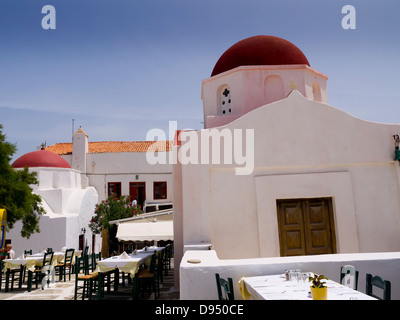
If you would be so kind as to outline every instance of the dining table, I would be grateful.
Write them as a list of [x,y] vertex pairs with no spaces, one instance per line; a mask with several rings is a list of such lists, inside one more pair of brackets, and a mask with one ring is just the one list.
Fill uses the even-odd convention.
[[156,252],[156,253],[160,252],[166,248],[164,247],[160,247],[153,246],[149,247],[145,247],[141,249],[139,249],[133,252],[139,253],[148,252]]
[[155,253],[158,255],[161,254],[162,251],[165,250],[165,247],[149,246],[150,247],[145,247],[141,249],[135,250],[134,253],[146,253],[150,252]]
[[[4,266],[3,271],[6,275],[5,292],[8,292],[9,288],[9,276],[10,270],[16,268],[24,269],[28,271],[28,284],[27,291],[31,293],[31,281],[32,275],[36,268],[43,265],[44,252],[45,251],[12,259],[4,259]],[[58,264],[64,262],[65,256],[65,251],[58,251],[54,252],[52,261],[50,266],[54,267]],[[78,250],[73,254],[79,256],[80,256],[82,251]],[[55,281],[54,276],[51,276],[51,282],[54,283]],[[21,280],[20,283],[21,286]]]
[[[55,251],[53,254],[53,261],[54,265],[62,263],[64,263],[65,257],[65,250],[61,250],[63,251]],[[45,252],[41,252],[30,255],[27,255],[27,257],[39,257],[43,258]],[[82,252],[81,250],[75,250],[74,253],[74,258],[71,260],[75,261],[75,257],[77,257],[81,256]]]
[[[294,280],[296,281],[287,280],[285,274],[278,274],[274,275],[267,275],[247,277],[240,278],[239,286],[242,297],[246,300],[312,300],[310,289],[310,283],[306,280]],[[376,300],[375,298],[329,279],[325,281],[328,288],[327,300]]]
[[[53,253],[53,257],[52,264],[53,266],[64,261],[65,256],[65,252],[59,251]],[[35,258],[39,258],[43,259],[44,255],[44,252],[41,252],[30,255],[27,255],[28,258],[32,258],[31,257]]]
[[[6,275],[5,292],[8,292],[9,288],[9,274],[11,269],[20,268],[21,270],[26,269],[28,272],[28,279],[31,279],[32,275],[36,268],[43,265],[43,255],[38,255],[36,256],[32,256],[20,257],[12,259],[4,259],[4,267],[3,271]],[[31,282],[32,281],[28,280],[28,287],[27,289],[29,293],[31,290]],[[56,261],[54,258],[51,265],[55,265]],[[20,287],[22,282],[22,278],[20,278]]]
[[[156,253],[157,250],[145,250],[138,252],[138,251],[128,254],[124,252],[120,255],[114,256],[98,261],[96,268],[94,272],[98,274],[98,285],[97,298],[101,300],[101,295],[104,276],[111,271],[115,271],[117,279],[114,283],[114,290],[117,291],[118,289],[118,278],[119,272],[123,272],[129,274],[133,281],[135,287],[136,283],[135,275],[138,271],[140,266],[144,264],[144,265],[149,266],[151,259],[152,255]],[[132,290],[133,293],[136,290]]]

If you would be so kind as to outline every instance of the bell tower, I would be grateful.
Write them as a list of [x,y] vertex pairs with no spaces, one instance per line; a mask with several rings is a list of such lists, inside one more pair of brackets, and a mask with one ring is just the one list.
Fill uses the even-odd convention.
[[86,166],[86,161],[88,150],[88,136],[86,132],[80,127],[73,135],[73,147],[71,161],[71,168],[81,172],[82,187],[86,187],[87,185],[86,169],[87,165]]
[[291,43],[283,39],[271,36],[255,36],[240,41],[228,49],[220,58],[216,64],[210,77],[202,82],[202,94],[205,128],[217,127],[232,122],[245,114],[257,108],[286,98],[293,90],[297,90],[308,99],[320,102],[327,103],[327,76],[310,67],[309,62],[301,50]]

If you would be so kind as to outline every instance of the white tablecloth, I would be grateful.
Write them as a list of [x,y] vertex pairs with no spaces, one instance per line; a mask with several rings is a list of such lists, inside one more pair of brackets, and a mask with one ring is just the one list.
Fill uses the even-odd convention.
[[124,258],[120,256],[116,256],[108,258],[101,260],[97,263],[97,267],[95,272],[106,272],[110,271],[114,269],[118,269],[121,271],[128,273],[133,277],[138,270],[140,265],[144,263],[149,265],[151,257],[154,253],[153,251],[146,251],[148,252],[143,252],[129,255],[128,254],[129,258]]
[[[7,259],[4,260],[5,264],[3,271],[6,272],[8,268],[9,269],[16,268],[22,265],[23,266],[28,270],[33,272],[34,271],[36,267],[41,267],[43,264],[43,256],[36,256],[38,257],[32,256],[30,256],[25,258]],[[53,267],[57,264],[57,260],[53,257],[52,264]]]
[[[255,300],[313,300],[310,293],[310,284],[307,280],[305,283],[298,283],[287,281],[284,275],[269,275],[267,276],[243,277],[239,283],[243,297],[248,299],[249,297]],[[328,288],[328,300],[349,300],[353,299],[358,300],[375,300],[374,298],[345,286],[331,280],[327,280],[326,284]]]
[[[65,252],[64,252],[58,251],[60,252],[54,252],[53,255],[53,261],[55,261],[59,263],[63,263],[65,256]],[[36,258],[41,257],[42,260],[44,256],[44,253],[35,253],[37,254],[28,255],[28,257],[34,257]]]
[[[53,262],[56,264],[63,264],[65,259],[65,251],[57,251],[53,253]],[[81,250],[76,250],[75,249],[74,254],[72,261],[74,264],[75,260],[75,257],[80,257],[82,252]],[[26,256],[29,257],[36,257],[34,258],[41,257],[43,260],[44,255],[43,251],[42,253],[38,253]],[[58,263],[55,263],[56,262]]]
[[161,251],[166,248],[164,247],[151,246],[147,247],[147,250],[144,248],[137,250],[137,253],[141,253],[152,252],[156,251],[156,252]]

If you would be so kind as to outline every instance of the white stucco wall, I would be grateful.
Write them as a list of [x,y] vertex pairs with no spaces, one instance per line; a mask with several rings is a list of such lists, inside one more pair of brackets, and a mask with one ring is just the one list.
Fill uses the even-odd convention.
[[[294,89],[298,90],[302,95],[311,100],[318,100],[313,90],[313,86],[315,83],[319,90],[319,101],[326,103],[328,102],[327,89],[327,76],[306,65],[272,65],[268,66],[241,66],[212,77],[202,81],[202,96],[205,128],[217,127],[229,123],[247,113],[263,105],[283,99]],[[220,90],[224,87],[228,87],[230,91],[232,112],[223,115],[220,111],[219,100]],[[273,78],[273,83],[268,82]]]
[[[172,202],[173,193],[172,180],[172,164],[162,164],[152,165],[147,162],[146,153],[142,152],[117,152],[115,153],[93,153],[87,154],[87,176],[89,179],[89,185],[95,187],[99,195],[99,202],[107,198],[107,188],[108,182],[121,182],[121,193],[125,195],[129,195],[129,182],[145,182],[146,188],[146,201],[168,202]],[[154,200],[153,184],[156,181],[167,181],[167,198]]]
[[[64,247],[79,249],[79,237],[82,233],[83,227],[86,231],[85,236],[85,244],[92,248],[92,235],[88,225],[94,213],[95,206],[98,201],[98,196],[96,191],[93,187],[81,188],[80,172],[72,169],[54,168],[32,168],[30,170],[38,173],[39,184],[33,186],[33,192],[41,196],[42,200],[42,205],[45,210],[46,214],[40,217],[40,224],[39,222],[40,233],[35,233],[28,239],[21,237],[20,233],[22,226],[22,222],[17,222],[12,230],[7,230],[6,238],[11,239],[16,256],[20,256],[24,250],[32,249],[34,253],[50,247],[54,250],[59,250]],[[100,252],[101,240],[99,236],[96,236],[95,252]]]
[[[147,202],[154,202],[161,203],[172,202],[173,193],[172,180],[172,165],[168,161],[151,165],[147,159],[146,152],[95,152],[89,153],[89,147],[88,134],[81,128],[73,135],[73,147],[72,154],[62,155],[63,158],[75,169],[81,173],[80,183],[83,187],[92,186],[97,190],[99,198],[99,202],[104,200],[108,197],[107,188],[109,182],[121,182],[121,194],[126,195],[130,194],[129,185],[130,182],[145,182],[145,194]],[[167,181],[167,198],[163,199],[154,199],[154,195],[153,182]],[[165,159],[169,159],[170,152],[159,152],[160,157],[165,155]]]
[[[392,136],[400,131],[400,125],[375,123],[360,120],[326,104],[312,101],[294,91],[288,98],[259,108],[231,123],[217,129],[254,129],[254,171],[249,175],[235,175],[235,165],[186,164],[182,166],[182,213],[175,211],[175,215],[183,217],[183,243],[211,242],[221,259],[228,259],[279,256],[279,244],[276,203],[276,199],[331,197],[333,201],[337,249],[338,253],[390,251],[400,251],[399,163],[394,160],[394,142]],[[197,150],[200,154],[200,139]],[[197,132],[197,136],[201,136],[202,130]],[[183,139],[181,150],[185,147]],[[224,148],[221,142],[220,152]]]

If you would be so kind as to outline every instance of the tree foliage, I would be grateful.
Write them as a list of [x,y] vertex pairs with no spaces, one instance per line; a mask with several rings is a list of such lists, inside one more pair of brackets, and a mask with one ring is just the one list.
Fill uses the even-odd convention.
[[140,209],[137,205],[133,205],[128,196],[123,196],[117,197],[114,193],[107,198],[107,199],[96,205],[95,214],[90,221],[89,226],[94,234],[101,234],[103,228],[108,230],[111,229],[110,221],[132,217],[142,213]]
[[44,214],[44,209],[40,206],[41,200],[40,196],[32,193],[32,189],[29,185],[38,184],[37,176],[37,172],[29,172],[28,167],[21,170],[15,170],[11,167],[10,163],[12,156],[16,151],[16,146],[6,141],[6,137],[2,131],[3,127],[0,123],[0,208],[7,209],[7,227],[11,229],[17,221],[21,220],[23,225],[21,232],[22,237],[29,238],[34,232],[40,232],[39,225],[40,215]]

